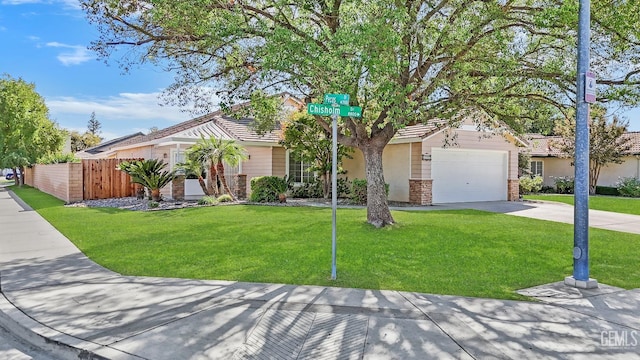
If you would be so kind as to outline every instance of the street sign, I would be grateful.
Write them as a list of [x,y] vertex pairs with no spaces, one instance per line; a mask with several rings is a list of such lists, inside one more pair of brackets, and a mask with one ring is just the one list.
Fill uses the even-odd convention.
[[335,104],[348,106],[349,104],[350,98],[349,94],[325,94],[323,103],[326,104]]
[[596,78],[594,73],[590,72],[586,72],[585,75],[585,95],[584,93],[585,102],[590,103],[595,103],[596,101]]
[[362,117],[362,111],[361,107],[355,106],[337,106],[326,104],[309,103],[307,106],[307,111],[309,115],[331,116],[338,115],[344,117]]

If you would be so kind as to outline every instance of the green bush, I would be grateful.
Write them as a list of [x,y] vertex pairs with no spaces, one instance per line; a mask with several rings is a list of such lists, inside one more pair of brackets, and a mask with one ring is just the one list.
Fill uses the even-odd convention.
[[[352,186],[352,182],[347,178],[338,178],[337,183],[337,187],[338,197],[343,198],[348,198],[350,195]],[[387,189],[387,195],[388,193],[388,188]],[[387,186],[388,187],[388,183]]]
[[48,155],[41,157],[38,161],[39,164],[48,164],[69,163],[77,163],[81,161],[78,157],[77,159],[74,154],[68,153],[66,154],[62,154]]
[[295,198],[322,198],[324,194],[323,193],[323,187],[322,180],[318,178],[314,178],[313,180],[304,183],[298,186],[291,186],[291,196]]
[[554,177],[554,181],[556,188],[556,192],[560,194],[572,194],[574,191],[574,179],[571,177],[566,176],[564,177]]
[[217,201],[222,203],[227,202],[233,202],[233,199],[231,195],[227,194],[221,194],[217,199]]
[[275,176],[263,176],[261,177],[256,177],[251,179],[250,183],[251,191],[250,201],[255,202],[279,202],[279,194],[285,194],[288,188],[288,184],[286,178],[282,178]]
[[526,175],[519,178],[519,188],[520,194],[525,194],[538,193],[542,189],[543,183],[543,178],[538,175],[533,177]]
[[619,196],[620,194],[617,188],[615,187],[600,186],[596,186],[596,194],[602,195]]
[[[351,183],[351,190],[349,196],[352,202],[359,204],[363,204],[363,205],[367,203],[367,179],[354,179]],[[388,197],[389,189],[389,184],[385,184],[385,190]]]
[[213,196],[203,196],[202,198],[198,200],[198,205],[215,205],[218,203],[218,199],[217,199]]
[[153,209],[158,208],[160,204],[158,203],[160,202],[154,201],[149,201],[147,205],[149,207],[147,208]]
[[621,178],[616,184],[616,188],[621,196],[630,197],[640,197],[640,179],[635,178],[631,177]]

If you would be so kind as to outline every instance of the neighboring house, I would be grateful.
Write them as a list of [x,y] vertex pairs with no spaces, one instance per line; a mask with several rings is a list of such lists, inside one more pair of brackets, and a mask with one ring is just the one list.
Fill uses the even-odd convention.
[[[573,178],[575,174],[575,169],[572,165],[573,159],[564,157],[563,154],[552,145],[554,141],[558,142],[561,138],[557,136],[547,136],[536,134],[528,134],[528,140],[529,146],[528,150],[531,156],[530,163],[530,170],[532,174],[542,176],[545,186],[555,186],[555,178],[562,177],[568,177]],[[622,135],[631,139],[632,147],[622,159],[624,161],[620,164],[610,163],[602,167],[600,175],[598,179],[598,186],[615,186],[615,184],[620,178],[629,177],[640,178],[640,132],[629,132]]]
[[129,143],[144,136],[143,132],[137,132],[137,133],[124,136],[118,138],[103,142],[93,147],[85,149],[76,153],[75,156],[81,159],[104,158],[104,153],[120,145],[125,143]]
[[[444,126],[442,121],[410,126],[400,130],[384,151],[383,160],[386,181],[390,186],[389,197],[390,201],[409,202],[425,205],[437,203],[477,201],[518,200],[518,148],[527,145],[506,130],[499,134],[480,130],[470,119],[454,129]],[[308,165],[295,160],[279,143],[279,131],[275,130],[262,136],[249,129],[250,119],[236,119],[217,111],[120,144],[102,153],[101,157],[128,158],[153,158],[162,159],[173,167],[184,160],[185,151],[203,136],[234,140],[248,150],[249,158],[234,168],[225,167],[227,178],[233,181],[229,187],[234,188],[237,174],[247,175],[243,182],[248,189],[251,178],[268,175],[282,177],[286,175],[296,183],[303,183],[311,179],[313,175],[306,171]],[[356,149],[352,159],[344,159],[343,166],[349,179],[365,178],[363,154]],[[195,179],[186,181],[184,187],[185,198],[200,198],[203,194]],[[304,107],[304,103],[289,94],[284,94],[285,109],[299,109]],[[162,190],[165,197],[173,197],[173,185]],[[444,146],[446,138],[452,143]]]

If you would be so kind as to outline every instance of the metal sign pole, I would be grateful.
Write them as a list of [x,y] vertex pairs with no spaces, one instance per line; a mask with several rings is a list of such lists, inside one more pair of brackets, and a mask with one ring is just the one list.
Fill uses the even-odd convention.
[[337,202],[337,138],[337,123],[338,115],[334,114],[332,117],[332,263],[331,280],[335,280],[337,275],[336,252],[336,248],[337,228],[336,224]]
[[574,212],[574,237],[573,260],[573,276],[565,278],[565,284],[580,288],[594,288],[598,286],[596,279],[589,279],[589,254],[588,243],[589,209],[588,205],[589,199],[589,132],[588,128],[589,106],[588,102],[593,100],[588,95],[586,84],[586,78],[589,70],[590,34],[590,0],[580,0],[579,13],[578,36],[577,79],[576,108],[575,155],[574,159],[575,169],[575,178],[574,195],[575,199]]

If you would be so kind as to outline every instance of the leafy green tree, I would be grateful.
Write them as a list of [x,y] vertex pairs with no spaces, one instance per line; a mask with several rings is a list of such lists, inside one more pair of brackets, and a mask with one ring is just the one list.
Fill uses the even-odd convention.
[[[5,74],[0,80],[0,168],[12,168],[15,174],[19,168],[21,174],[24,174],[24,167],[35,163],[39,157],[54,155],[60,152],[64,138],[64,132],[58,128],[57,124],[48,118],[48,110],[43,99],[35,90],[35,85],[19,78],[15,79]],[[24,184],[23,176],[16,177],[16,184]]]
[[[311,164],[308,170],[319,174],[323,185],[323,194],[325,198],[328,198],[331,192],[332,148],[332,141],[330,132],[320,126],[314,117],[300,112],[292,113],[288,120],[281,124],[281,144],[290,151],[294,158],[305,163]],[[344,172],[341,166],[343,157],[350,157],[349,154],[354,150],[338,143],[338,172]]]
[[126,161],[122,162],[118,165],[120,169],[130,175],[132,182],[142,185],[149,190],[153,201],[162,201],[160,190],[174,179],[175,175],[175,171],[170,171],[164,170],[167,164],[163,160],[153,159],[148,159],[146,160],[142,160]]
[[[285,90],[299,92],[307,102],[321,102],[324,93],[349,93],[353,104],[363,107],[363,118],[341,118],[339,140],[344,145],[360,149],[364,156],[367,185],[367,221],[377,227],[394,223],[386,200],[382,161],[382,151],[400,128],[435,118],[447,119],[454,123],[464,117],[485,113],[488,119],[502,121],[518,131],[530,128],[548,128],[550,121],[563,118],[572,106],[576,91],[576,39],[578,0],[522,0],[488,1],[477,0],[429,1],[354,0],[350,1],[307,0],[296,2],[277,0],[243,1],[149,1],[119,2],[103,0],[82,0],[82,6],[102,35],[92,46],[101,56],[108,57],[121,45],[138,50],[139,57],[128,56],[120,62],[127,70],[132,64],[151,61],[177,71],[176,82],[168,90],[166,98],[179,105],[193,103],[201,110],[211,104],[210,82],[214,84],[228,109],[240,99],[251,99],[256,110],[257,129],[272,129],[277,115],[273,106],[263,106],[264,94]],[[593,69],[599,77],[599,98],[618,101],[628,105],[637,104],[640,97],[640,65],[636,59],[640,48],[640,29],[636,0],[593,1],[591,34],[595,44],[592,53]],[[327,131],[330,127],[329,118],[316,117],[316,121]]]
[[[590,113],[592,117],[589,122],[589,191],[591,195],[595,194],[597,183],[602,167],[606,166],[611,163],[619,164],[623,162],[622,159],[631,148],[633,144],[630,137],[624,136],[628,128],[628,123],[615,116],[608,122],[605,109],[600,107],[594,107]],[[562,156],[575,159],[575,130],[576,124],[574,115],[557,124],[555,128],[555,133],[561,137],[561,140],[552,142],[551,146],[561,151]]]

